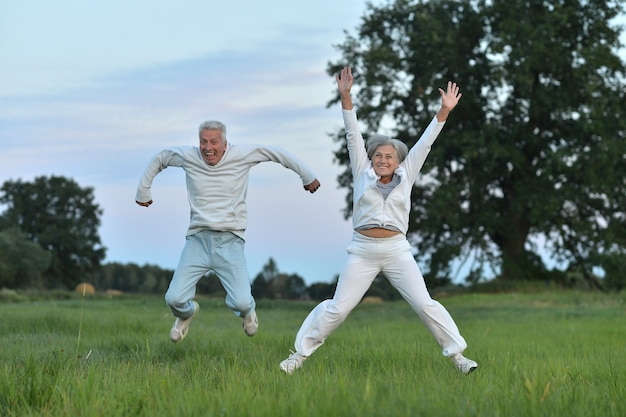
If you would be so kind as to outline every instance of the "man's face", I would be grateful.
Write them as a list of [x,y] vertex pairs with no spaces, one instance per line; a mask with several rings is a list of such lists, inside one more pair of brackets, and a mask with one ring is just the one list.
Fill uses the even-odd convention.
[[227,142],[223,138],[220,131],[221,130],[212,129],[208,130],[202,130],[199,135],[199,144],[201,153],[204,160],[208,165],[213,166],[217,164],[222,159],[227,147]]

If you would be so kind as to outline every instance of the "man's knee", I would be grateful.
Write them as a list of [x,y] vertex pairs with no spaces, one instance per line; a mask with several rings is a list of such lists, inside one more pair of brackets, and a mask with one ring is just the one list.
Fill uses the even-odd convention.
[[179,294],[174,294],[169,291],[165,293],[165,301],[167,305],[170,309],[177,310],[185,305],[188,300],[184,300]]
[[255,303],[254,299],[251,294],[247,296],[231,297],[226,297],[226,302],[229,308],[235,312],[240,314],[242,317],[244,316],[255,308]]

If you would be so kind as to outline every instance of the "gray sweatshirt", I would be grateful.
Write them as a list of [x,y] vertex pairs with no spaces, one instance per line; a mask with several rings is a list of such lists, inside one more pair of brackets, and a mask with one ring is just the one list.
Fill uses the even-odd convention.
[[150,189],[155,176],[169,166],[180,167],[185,171],[188,196],[190,207],[190,224],[186,235],[192,235],[204,230],[230,231],[243,238],[248,219],[246,201],[248,186],[249,170],[258,163],[270,161],[278,163],[298,174],[305,186],[313,182],[316,178],[311,170],[292,154],[276,147],[257,145],[233,145],[229,143],[227,149],[222,158],[215,166],[208,165],[203,159],[198,147],[182,146],[165,149],[154,156],[149,163],[139,183],[136,195],[136,201],[145,202],[152,200]]

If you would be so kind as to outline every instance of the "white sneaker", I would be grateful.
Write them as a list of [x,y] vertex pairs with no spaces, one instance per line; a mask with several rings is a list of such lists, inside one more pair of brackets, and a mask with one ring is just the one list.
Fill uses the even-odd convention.
[[258,329],[258,319],[256,315],[255,311],[251,311],[243,320],[243,325],[244,331],[247,335],[251,337],[255,335]]
[[283,360],[280,364],[280,369],[284,372],[289,375],[293,374],[294,371],[302,367],[303,362],[308,358],[296,352],[291,354],[287,359]]
[[188,332],[190,323],[193,318],[198,314],[200,308],[198,303],[194,300],[193,302],[195,309],[192,315],[186,319],[176,318],[170,332],[170,339],[175,343],[182,341],[186,336]]
[[474,361],[465,357],[460,353],[450,357],[452,361],[459,371],[467,375],[473,371],[478,367],[478,364]]

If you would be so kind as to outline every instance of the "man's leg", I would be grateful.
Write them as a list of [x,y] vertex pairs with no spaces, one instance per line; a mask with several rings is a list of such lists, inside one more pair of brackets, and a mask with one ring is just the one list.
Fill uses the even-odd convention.
[[195,307],[192,301],[195,296],[197,282],[209,271],[208,261],[201,233],[186,237],[186,243],[180,257],[179,263],[170,282],[168,289],[165,295],[165,299],[168,306],[176,317],[183,319],[190,317],[194,314]]
[[244,252],[245,244],[244,240],[237,236],[229,232],[213,232],[211,260],[212,269],[219,278],[227,294],[225,301],[228,307],[239,317],[244,318],[255,310],[255,301],[251,292],[251,283]]

